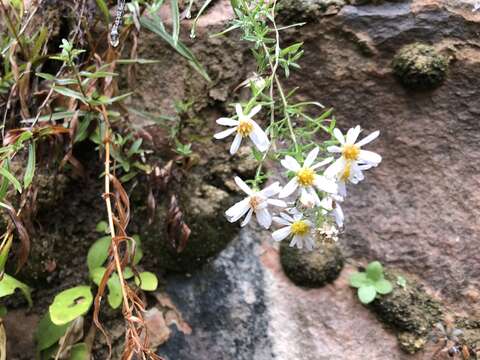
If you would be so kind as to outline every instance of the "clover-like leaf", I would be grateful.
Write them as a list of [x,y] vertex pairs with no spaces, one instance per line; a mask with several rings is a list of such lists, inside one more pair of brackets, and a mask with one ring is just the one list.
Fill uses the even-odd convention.
[[28,302],[29,306],[32,306],[32,302],[31,295],[29,287],[25,284],[19,281],[13,277],[7,274],[3,274],[3,277],[0,282],[0,297],[4,297],[10,295],[14,293],[16,289],[19,289],[23,294]]
[[48,348],[57,343],[60,338],[63,337],[70,324],[71,323],[67,323],[62,325],[57,325],[52,322],[48,311],[42,318],[39,323],[36,330],[35,334],[35,338],[37,345],[37,351],[40,352]]
[[100,221],[96,226],[96,231],[100,233],[108,234],[109,232],[109,224],[105,221]]
[[70,322],[79,316],[83,315],[89,311],[93,301],[93,297],[89,286],[78,286],[64,291],[55,296],[53,303],[49,306],[49,311],[52,322],[57,325],[63,325]]
[[357,292],[358,296],[360,300],[363,304],[367,304],[371,302],[375,299],[376,295],[376,291],[375,286],[371,285],[367,285],[369,286],[364,286],[359,288]]
[[105,267],[99,267],[94,269],[90,272],[90,276],[93,282],[98,286],[101,282],[105,273],[106,269]]
[[384,295],[389,293],[392,292],[393,288],[391,282],[385,279],[381,279],[374,283],[376,291],[380,294]]
[[357,272],[353,274],[352,274],[349,279],[350,286],[357,288],[371,284],[372,284],[372,281],[367,277],[366,273],[362,272]]
[[105,236],[95,241],[89,249],[87,256],[87,265],[90,273],[95,269],[100,267],[104,264],[108,257],[111,240],[111,236]]
[[367,276],[371,279],[375,281],[380,280],[383,276],[383,267],[381,263],[377,261],[372,261],[374,262],[369,263],[366,269]]
[[158,285],[158,280],[155,274],[154,274],[150,272],[143,272],[139,274],[139,277],[135,277],[135,281],[136,285],[140,287],[142,290],[149,291],[154,291],[157,289]]
[[133,268],[127,267],[126,266],[123,272],[123,275],[125,280],[131,279],[134,275],[134,273],[132,269]]
[[120,281],[118,276],[117,273],[112,273],[111,277],[110,278],[107,283],[108,291],[107,299],[110,306],[114,309],[116,309],[121,305],[122,301],[122,294]]

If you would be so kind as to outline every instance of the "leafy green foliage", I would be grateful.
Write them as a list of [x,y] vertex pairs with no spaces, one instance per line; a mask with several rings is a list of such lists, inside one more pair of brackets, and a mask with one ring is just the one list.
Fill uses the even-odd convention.
[[62,325],[57,325],[52,322],[49,311],[42,318],[39,323],[36,330],[35,334],[35,338],[37,346],[37,353],[47,349],[53,345],[57,343],[60,338],[63,337],[66,331],[70,325],[70,321]]
[[136,285],[140,287],[142,290],[149,291],[154,291],[157,289],[158,285],[158,280],[155,274],[154,274],[150,272],[141,272],[138,277],[135,277],[135,281]]
[[357,288],[357,293],[359,298],[362,303],[367,304],[371,302],[376,298],[377,294],[384,295],[392,292],[393,288],[391,282],[384,278],[383,266],[377,260],[368,264],[365,272],[357,272],[351,275],[349,280],[351,286]]
[[53,303],[50,305],[49,309],[50,317],[53,323],[57,325],[63,325],[68,323],[80,316],[88,312],[93,302],[93,297],[89,286],[78,286],[64,291],[55,296]]
[[3,274],[3,277],[0,282],[0,297],[3,297],[11,295],[18,289],[20,290],[28,302],[31,307],[32,303],[31,295],[29,287],[25,284],[19,281],[13,277],[7,274]]

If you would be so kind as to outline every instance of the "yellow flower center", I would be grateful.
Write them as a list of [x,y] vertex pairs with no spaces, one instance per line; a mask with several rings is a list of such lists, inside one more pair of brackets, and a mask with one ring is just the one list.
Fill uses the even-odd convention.
[[352,162],[348,161],[341,176],[340,175],[340,180],[344,182],[348,182],[346,181],[350,178],[351,172],[351,163]]
[[293,222],[291,226],[291,233],[295,235],[299,235],[303,236],[307,234],[309,232],[310,228],[309,224],[303,220],[298,220],[294,222]]
[[313,185],[315,177],[315,172],[310,168],[301,168],[297,173],[297,177],[298,181],[301,186],[309,186]]
[[346,160],[357,160],[359,156],[360,152],[360,148],[358,146],[354,145],[344,145],[342,150],[342,154]]
[[253,124],[248,120],[239,120],[239,122],[237,130],[239,134],[243,137],[245,137],[249,135],[253,130]]
[[255,210],[261,202],[262,202],[260,198],[256,196],[250,196],[249,204],[251,208]]

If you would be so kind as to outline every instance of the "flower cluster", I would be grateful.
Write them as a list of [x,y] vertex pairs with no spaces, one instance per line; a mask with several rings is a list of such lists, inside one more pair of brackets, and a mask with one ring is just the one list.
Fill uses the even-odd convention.
[[[360,126],[349,129],[345,136],[337,127],[332,132],[334,145],[327,147],[328,156],[319,159],[320,147],[316,146],[303,157],[303,151],[297,152],[294,156],[286,155],[280,162],[290,179],[285,186],[280,186],[279,182],[275,182],[261,190],[257,188],[257,181],[252,181],[253,187],[238,177],[233,178],[237,185],[247,196],[226,211],[226,218],[233,223],[244,217],[241,223],[242,227],[248,224],[254,214],[259,224],[266,229],[270,228],[273,222],[281,227],[272,233],[273,240],[280,241],[291,237],[290,246],[312,250],[315,245],[315,230],[321,227],[329,218],[333,219],[339,229],[343,227],[344,215],[340,204],[347,196],[346,183],[356,184],[364,179],[364,171],[377,166],[382,160],[381,155],[361,148],[379,136],[379,131],[375,131],[361,140],[357,141],[361,132]],[[236,153],[245,137],[249,137],[258,151],[265,153],[270,150],[270,141],[266,133],[252,118],[262,110],[260,105],[255,106],[246,116],[240,104],[236,104],[236,118],[218,118],[217,123],[231,128],[213,135],[217,139],[222,139],[236,132],[230,148],[231,155]],[[274,216],[270,213],[272,208],[280,209],[280,213]],[[339,155],[335,160],[335,155]]]

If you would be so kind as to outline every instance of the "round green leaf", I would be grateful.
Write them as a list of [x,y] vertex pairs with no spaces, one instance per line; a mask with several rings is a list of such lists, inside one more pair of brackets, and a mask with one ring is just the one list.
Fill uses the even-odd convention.
[[62,292],[55,297],[53,302],[49,309],[50,316],[53,323],[57,325],[63,325],[88,312],[93,302],[93,297],[89,286],[78,286]]
[[93,269],[90,273],[91,278],[94,283],[98,286],[101,282],[105,273],[106,269],[105,267],[100,267]]
[[158,280],[155,274],[154,274],[150,272],[143,272],[139,274],[139,277],[135,277],[135,281],[136,285],[140,287],[142,290],[149,291],[155,291],[157,288],[158,284]]
[[393,289],[391,282],[385,279],[381,279],[374,283],[374,285],[377,292],[383,295],[390,293]]
[[133,270],[129,267],[125,267],[124,271],[123,272],[124,279],[127,280],[133,277],[134,275]]
[[76,344],[71,348],[69,360],[88,360],[89,358],[89,353],[87,345],[84,343],[79,343],[77,344]]
[[106,236],[96,240],[93,244],[89,249],[87,256],[87,265],[90,273],[95,269],[100,267],[104,264],[108,257],[111,240],[111,236]]
[[360,272],[355,272],[357,273],[352,274],[349,279],[350,286],[357,288],[371,284],[371,280],[367,277],[366,273]]
[[3,274],[3,278],[0,282],[0,297],[4,297],[10,295],[14,293],[16,289],[19,289],[23,294],[27,300],[30,306],[32,305],[32,301],[29,287],[25,284],[17,280],[13,277],[7,274]]
[[110,278],[107,283],[107,285],[109,292],[107,298],[109,304],[113,309],[117,309],[120,306],[122,302],[122,294],[120,281],[118,276],[117,273],[112,273],[112,274]]
[[63,337],[70,324],[71,323],[67,323],[62,325],[55,325],[51,320],[49,312],[47,312],[42,318],[39,323],[36,330],[35,334],[35,338],[37,345],[37,351],[39,352],[44,350],[50,347],[58,342],[61,337]]
[[109,233],[109,224],[105,221],[100,221],[96,226],[96,231],[100,233]]
[[382,278],[383,276],[383,267],[381,263],[377,261],[375,261],[368,264],[366,271],[368,277],[373,280],[376,281]]
[[372,285],[367,285],[369,286],[365,286],[358,289],[357,293],[360,300],[363,304],[367,304],[371,302],[375,299],[376,294],[376,290],[374,286]]

